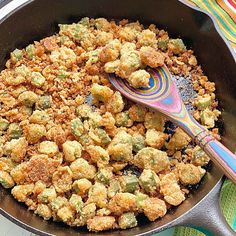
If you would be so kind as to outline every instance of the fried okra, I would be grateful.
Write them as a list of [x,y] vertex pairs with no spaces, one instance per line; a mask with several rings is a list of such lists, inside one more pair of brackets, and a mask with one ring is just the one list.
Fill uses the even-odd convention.
[[160,113],[156,112],[147,112],[145,115],[144,122],[144,126],[145,124],[146,129],[156,129],[158,131],[163,131],[164,129],[165,120],[163,116]]
[[145,107],[138,105],[132,105],[129,110],[129,116],[131,120],[138,122],[142,122],[144,121],[147,110]]
[[199,183],[202,177],[205,173],[206,171],[199,166],[198,167],[193,165],[194,164],[187,164],[181,163],[177,165],[177,170],[179,177],[181,183],[185,185],[193,185]]
[[60,221],[72,227],[87,226],[88,230],[98,232],[106,230],[131,228],[138,225],[138,214],[142,213],[151,221],[163,217],[171,206],[179,206],[188,196],[187,192],[190,186],[200,183],[206,171],[202,168],[211,160],[202,149],[194,144],[186,133],[179,128],[170,127],[170,122],[159,113],[127,99],[111,85],[109,78],[110,74],[125,79],[133,88],[149,88],[150,69],[165,66],[174,74],[180,75],[193,84],[196,94],[191,102],[193,106],[193,116],[219,139],[218,129],[214,128],[219,115],[215,93],[215,84],[204,75],[192,50],[188,50],[181,39],[172,39],[166,31],[159,29],[153,24],[147,27],[138,22],[108,20],[104,18],[91,19],[85,16],[76,23],[68,24],[59,24],[59,33],[32,43],[24,48],[16,49],[12,52],[4,70],[0,72],[0,187],[9,188],[14,198],[23,203],[36,214],[46,220]]
[[97,163],[95,164],[99,167],[103,167],[109,164],[109,155],[107,151],[108,150],[106,150],[99,146],[91,146],[93,145],[89,146],[88,145],[87,149],[86,149],[89,154],[91,158],[92,162]]
[[27,149],[28,144],[25,138],[26,137],[24,137],[17,139],[13,139],[5,144],[3,148],[4,153],[11,158],[12,161],[16,162],[20,162],[24,159]]
[[170,166],[170,163],[167,155],[166,152],[155,149],[151,147],[146,147],[142,149],[133,157],[132,164],[142,169],[150,169],[154,171],[156,173],[158,173],[163,170],[168,170]]
[[35,213],[41,216],[41,218],[42,216],[44,220],[48,220],[52,217],[52,213],[50,207],[48,205],[44,204],[38,204],[37,209],[36,207]]
[[88,220],[87,223],[88,228],[90,231],[94,231],[97,232],[106,230],[111,229],[115,227],[115,217],[111,216],[95,216],[95,217]]
[[71,162],[80,157],[81,156],[82,148],[81,144],[77,141],[67,141],[61,146],[63,147],[63,151],[65,160]]
[[168,135],[162,132],[158,131],[157,131],[154,129],[148,129],[146,133],[146,137],[145,142],[146,142],[148,146],[159,149],[164,145],[166,140],[167,140],[168,136]]
[[73,176],[73,179],[82,179],[80,178],[93,179],[95,176],[96,172],[96,168],[92,165],[89,164],[86,160],[82,158],[79,158],[77,159],[71,163],[70,168],[72,172]]
[[149,46],[156,49],[157,47],[157,43],[156,34],[150,30],[148,29],[144,30],[138,35],[138,44],[142,46]]
[[105,102],[109,100],[113,94],[113,92],[110,88],[106,86],[102,86],[98,84],[96,84],[96,83],[92,85],[91,92],[94,98],[98,100],[98,101]]
[[206,153],[198,146],[196,146],[192,151],[192,158],[191,163],[197,166],[204,166],[208,164],[210,160],[210,159]]
[[120,215],[125,212],[134,211],[138,210],[137,209],[136,201],[136,197],[134,194],[128,193],[117,193],[110,201],[108,205],[108,207],[111,211],[112,212],[116,215]]
[[146,88],[144,87],[149,87],[149,84],[150,74],[144,70],[140,69],[141,70],[138,70],[134,72],[132,72],[128,78],[129,83],[135,88],[139,88],[141,87]]
[[145,140],[144,136],[138,133],[134,133],[132,136],[133,151],[136,153],[145,147]]
[[139,178],[139,182],[143,189],[148,193],[155,192],[156,190],[159,186],[160,182],[159,178],[155,172],[149,169],[144,169],[142,173]]
[[108,147],[108,154],[110,155],[111,159],[118,161],[127,161],[131,159],[132,155],[132,136],[125,132],[126,131],[120,130],[115,136],[111,142]]
[[113,113],[117,113],[121,112],[124,108],[124,102],[122,97],[120,93],[116,91],[112,96],[107,102],[106,104],[106,108],[109,112]]
[[175,131],[174,135],[171,138],[167,144],[166,142],[166,148],[172,150],[180,150],[188,145],[188,144],[191,140],[191,139],[183,130],[178,127]]
[[83,196],[86,194],[92,185],[92,184],[88,179],[84,178],[76,180],[73,183],[72,187],[78,195]]
[[54,155],[58,153],[59,150],[58,147],[55,142],[49,141],[44,141],[40,143],[39,146],[39,151],[40,153],[48,155],[49,157],[53,157]]
[[61,193],[69,191],[72,187],[72,180],[73,174],[71,170],[68,166],[62,166],[64,167],[59,167],[55,173],[53,174],[52,178],[52,182],[55,188],[58,193]]
[[170,173],[163,176],[160,182],[160,193],[163,194],[165,201],[170,204],[176,206],[180,204],[185,200],[185,196],[183,192],[181,190],[176,177],[174,173]]
[[16,199],[20,202],[24,202],[26,201],[28,196],[33,192],[34,184],[26,184],[24,185],[18,185],[13,187],[11,191],[11,192],[15,199]]
[[25,128],[25,134],[27,141],[31,144],[35,144],[39,142],[46,134],[46,130],[45,126],[37,124],[30,124],[26,127]]
[[1,185],[5,188],[12,188],[15,184],[13,179],[11,175],[5,171],[0,171],[0,181]]
[[88,194],[88,198],[87,203],[95,203],[97,207],[102,208],[106,206],[107,204],[107,189],[102,183],[96,182],[89,190]]
[[152,68],[154,68],[159,67],[164,65],[164,56],[159,52],[153,48],[149,46],[142,46],[140,50],[140,56],[142,63]]
[[132,228],[138,225],[136,224],[138,223],[135,216],[133,212],[128,212],[123,214],[119,217],[118,221],[119,227],[122,229]]
[[149,198],[145,200],[144,201],[142,205],[143,210],[145,215],[147,216],[150,221],[153,221],[157,219],[158,218],[162,217],[166,214],[167,210],[167,208],[165,202],[163,200],[156,198]]

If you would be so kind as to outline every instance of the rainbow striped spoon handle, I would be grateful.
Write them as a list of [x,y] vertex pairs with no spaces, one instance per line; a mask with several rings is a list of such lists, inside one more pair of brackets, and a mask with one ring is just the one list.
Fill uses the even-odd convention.
[[135,89],[131,87],[127,81],[117,77],[112,74],[109,77],[110,81],[117,90],[127,98],[156,110],[162,113],[179,126],[189,135],[193,138],[198,145],[204,150],[215,164],[223,171],[226,176],[236,183],[236,156],[229,150],[214,138],[208,130],[202,126],[189,114],[179,94],[177,86],[173,80],[169,71],[166,66],[164,66],[157,69],[149,69],[149,73],[151,74],[150,83],[150,87],[148,88]]

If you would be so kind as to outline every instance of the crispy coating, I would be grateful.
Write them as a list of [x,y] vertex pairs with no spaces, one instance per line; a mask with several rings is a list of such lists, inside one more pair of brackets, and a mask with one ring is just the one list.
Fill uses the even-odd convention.
[[164,57],[161,53],[157,51],[153,48],[149,46],[142,46],[140,50],[140,56],[142,63],[150,67],[154,68],[165,65],[164,64]]
[[11,159],[2,157],[0,159],[0,170],[4,171],[9,172],[15,167],[15,164]]
[[62,47],[60,48],[52,51],[52,52],[50,56],[50,60],[54,63],[58,63],[65,66],[70,67],[76,62],[76,55],[73,50],[66,47]]
[[115,60],[113,61],[107,62],[104,66],[104,71],[107,73],[116,73],[118,71],[120,64],[120,60]]
[[113,95],[108,101],[106,104],[106,108],[109,112],[113,113],[117,113],[122,111],[124,108],[124,103],[123,99],[121,95],[117,90]]
[[108,154],[110,155],[111,159],[118,161],[128,161],[131,159],[132,155],[132,139],[131,135],[127,134],[125,131],[121,130],[116,134],[111,142],[108,147]]
[[15,183],[17,183],[19,186],[19,184],[23,184],[25,181],[27,176],[27,172],[26,174],[25,169],[27,165],[28,164],[24,162],[20,164],[13,168],[10,173]]
[[27,162],[23,164],[25,164],[23,167],[22,171],[25,171],[27,181],[32,182],[36,182],[40,180],[44,181],[45,183],[49,183],[51,179],[52,175],[60,164],[60,160],[55,160],[50,158],[49,159],[47,155],[35,155],[31,157],[31,159]]
[[105,102],[109,100],[113,94],[113,92],[110,88],[106,86],[102,86],[98,84],[95,83],[92,85],[91,92],[94,98],[98,100],[99,101]]
[[58,193],[61,193],[69,191],[72,187],[72,176],[73,176],[72,172],[68,166],[65,166],[61,167],[61,165],[53,175],[52,178],[52,182],[55,188]]
[[29,125],[25,127],[25,135],[27,139],[27,140],[30,144],[34,144],[40,141],[42,137],[43,138],[46,134],[46,131],[45,126],[37,124],[29,124]]
[[12,188],[11,192],[14,197],[15,198],[20,202],[25,202],[27,200],[27,196],[31,194],[33,192],[34,184],[27,184],[25,185],[18,185]]
[[103,46],[109,43],[113,38],[113,34],[108,32],[100,31],[98,31],[98,34],[96,36],[96,45],[101,46]]
[[38,110],[34,111],[32,115],[29,117],[29,121],[32,123],[39,124],[43,124],[43,125],[47,124],[47,123],[49,120],[50,119],[48,115],[45,111],[41,111]]
[[17,162],[21,162],[23,160],[26,153],[27,148],[28,144],[25,138],[23,136],[22,138],[16,139],[12,139],[11,141],[7,142],[6,143],[4,147],[3,146],[4,153],[10,157],[12,161]]
[[146,133],[146,137],[145,142],[146,142],[148,146],[159,149],[164,145],[166,140],[167,140],[168,136],[168,135],[162,132],[158,131],[157,131],[154,129],[148,129]]
[[96,168],[92,165],[89,164],[86,160],[82,158],[78,158],[73,162],[71,163],[70,168],[73,174],[73,179],[78,179],[82,178],[93,179],[95,176],[96,172]]
[[136,201],[136,197],[134,194],[128,193],[117,193],[110,201],[108,205],[108,208],[116,215],[120,215],[125,212],[134,211],[138,210],[137,209]]
[[136,71],[131,73],[131,74],[128,78],[129,83],[135,88],[139,88],[142,87],[144,88],[149,87],[149,82],[150,74],[144,70],[140,69]]
[[35,213],[41,216],[42,217],[44,218],[42,219],[49,220],[51,218],[52,214],[51,210],[48,205],[44,204],[40,204],[37,206],[37,210],[36,208]]
[[91,145],[86,148],[88,149],[86,149],[89,154],[91,158],[92,162],[96,163],[98,167],[102,167],[108,165],[109,161],[109,155],[107,151],[101,147],[99,146],[93,146]]
[[160,182],[160,191],[164,196],[165,201],[170,204],[176,206],[182,203],[185,199],[184,193],[181,190],[179,185],[178,184],[177,179],[174,173],[170,173],[163,176]]
[[166,148],[170,150],[180,150],[188,145],[188,144],[191,140],[191,139],[183,130],[178,127],[175,131],[174,135],[171,138],[167,144],[166,142]]
[[106,206],[107,204],[107,189],[103,184],[96,182],[89,190],[87,203],[95,203],[97,207],[102,208]]
[[42,192],[37,196],[38,201],[41,203],[49,203],[53,201],[57,196],[57,194],[54,187],[49,187],[51,188],[44,188]]
[[99,55],[99,59],[103,62],[110,62],[114,61],[119,57],[121,46],[121,44],[119,40],[115,39],[115,40],[109,42],[101,51]]
[[86,194],[92,185],[92,184],[88,179],[84,178],[80,179],[79,179],[75,181],[74,180],[72,187],[78,195],[83,196]]
[[149,198],[145,200],[144,201],[142,205],[143,210],[145,215],[147,216],[150,221],[154,221],[158,218],[162,217],[166,214],[167,210],[167,208],[165,202],[163,200],[156,198]]
[[52,127],[47,131],[46,136],[48,140],[55,142],[58,146],[59,147],[63,146],[62,145],[66,140],[67,136],[65,132],[61,126],[60,125],[56,125]]
[[80,143],[76,141],[67,141],[61,146],[63,147],[63,151],[65,160],[71,162],[75,160],[77,158],[81,157],[82,147]]
[[4,188],[12,188],[15,184],[13,179],[11,175],[5,171],[0,171],[0,182]]
[[191,163],[197,166],[204,166],[208,164],[210,160],[210,159],[206,153],[198,146],[196,146],[192,151],[192,158]]
[[147,112],[145,115],[144,122],[144,126],[145,124],[146,129],[156,129],[158,131],[163,131],[164,129],[165,120],[161,114],[157,112]]
[[96,216],[93,218],[88,220],[87,222],[87,226],[89,230],[89,231],[93,231],[97,232],[106,230],[113,229],[115,226],[115,217],[111,216]]
[[68,223],[72,222],[74,218],[75,213],[74,212],[69,206],[64,206],[58,210],[57,215],[63,222]]
[[205,173],[206,171],[200,167],[195,166],[192,164],[187,164],[181,163],[177,165],[177,170],[179,177],[180,180],[182,184],[187,185],[193,185],[199,183],[202,177]]
[[129,110],[129,116],[133,121],[142,122],[144,121],[147,110],[146,108],[140,105],[132,105],[130,109]]
[[58,151],[58,147],[55,142],[49,141],[44,141],[40,143],[39,146],[39,151],[40,153],[48,155],[49,157],[53,157],[54,155],[58,153],[59,149]]
[[170,163],[167,156],[166,152],[161,151],[153,148],[151,147],[146,147],[142,149],[134,156],[134,157],[132,161],[133,164],[138,167],[142,169],[150,169],[156,172],[157,173],[163,170],[168,170],[170,166]]
[[119,33],[119,37],[121,40],[122,41],[126,41],[130,42],[134,41],[137,37],[139,32],[141,32],[136,28],[138,27],[132,27],[132,25],[129,24],[125,25],[125,27],[121,28],[120,27]]
[[157,47],[157,43],[156,34],[150,30],[148,29],[144,30],[138,35],[138,44],[142,46],[148,46],[152,47],[156,49]]

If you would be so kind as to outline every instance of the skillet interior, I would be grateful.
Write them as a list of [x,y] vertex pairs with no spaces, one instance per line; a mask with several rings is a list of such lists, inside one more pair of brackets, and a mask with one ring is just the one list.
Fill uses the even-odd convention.
[[[92,0],[88,1],[82,0],[60,0],[54,1],[40,0],[36,0],[15,11],[13,14],[0,22],[0,69],[4,68],[5,61],[8,56],[10,51],[17,47],[22,48],[31,42],[55,33],[58,23],[76,22],[81,16],[97,17],[101,16],[112,19],[119,19],[126,18],[135,20],[139,20],[143,23],[154,23],[161,28],[165,29],[174,37],[180,36],[188,46],[194,50],[200,63],[209,79],[216,83],[217,93],[222,108],[224,108],[223,116],[225,133],[223,140],[224,144],[233,151],[234,143],[236,140],[236,106],[234,106],[236,100],[235,85],[233,79],[236,79],[235,62],[228,48],[216,30],[210,18],[204,14],[193,10],[175,0],[171,0],[167,1],[163,0],[125,0],[127,1],[115,0],[111,1],[105,0]],[[175,219],[187,212],[205,196],[214,186],[220,179],[222,175],[214,165],[196,192],[178,208],[160,220],[153,223],[140,219],[139,227],[124,231],[114,231],[111,235],[131,235],[142,234],[154,230],[160,230]],[[58,235],[72,235],[79,232],[85,235],[93,235],[91,233],[66,227],[64,225],[51,222],[47,222],[27,211],[25,207],[15,201],[8,191],[1,189],[0,194],[0,206],[4,211],[5,214],[18,224],[18,220],[24,223],[23,227],[31,226],[39,230]],[[102,235],[110,235],[112,232],[104,233],[103,231]],[[38,230],[34,233],[40,233]]]

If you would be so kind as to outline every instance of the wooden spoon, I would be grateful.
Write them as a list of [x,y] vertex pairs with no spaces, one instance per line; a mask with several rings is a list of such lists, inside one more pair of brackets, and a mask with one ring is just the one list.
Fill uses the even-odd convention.
[[109,74],[109,79],[113,86],[122,94],[129,99],[142,104],[146,106],[162,113],[179,126],[190,136],[191,136],[194,140],[208,155],[215,164],[223,171],[225,175],[235,183],[236,183],[236,156],[223,145],[214,138],[208,130],[197,122],[187,110],[181,98],[177,87],[169,71],[166,66],[155,69],[148,68],[148,71],[151,76],[149,84],[150,84],[150,88],[142,88],[136,89],[131,87],[127,81],[117,77],[113,74]]

